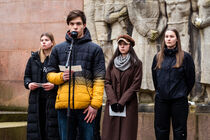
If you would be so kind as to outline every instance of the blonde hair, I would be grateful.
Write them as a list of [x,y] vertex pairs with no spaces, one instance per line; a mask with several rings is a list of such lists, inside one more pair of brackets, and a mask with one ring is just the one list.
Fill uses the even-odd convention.
[[[53,47],[53,45],[54,47],[56,43],[55,42],[53,34],[50,32],[44,32],[46,33],[42,33],[40,37],[40,41],[42,37],[45,36],[49,38],[53,44],[51,48],[50,49],[50,53]],[[40,60],[42,63],[43,63],[47,56],[46,55],[42,49],[41,48],[39,52]]]

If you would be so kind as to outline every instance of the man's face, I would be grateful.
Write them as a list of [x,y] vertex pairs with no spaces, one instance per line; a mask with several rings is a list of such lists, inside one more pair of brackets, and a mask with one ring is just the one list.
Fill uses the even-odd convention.
[[68,29],[69,27],[70,32],[75,31],[78,33],[78,38],[80,38],[84,36],[84,30],[86,26],[87,25],[83,24],[81,17],[77,17],[75,18],[69,22]]

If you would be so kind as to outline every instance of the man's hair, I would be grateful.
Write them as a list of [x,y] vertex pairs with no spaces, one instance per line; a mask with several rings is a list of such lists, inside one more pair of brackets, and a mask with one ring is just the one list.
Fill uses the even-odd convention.
[[70,22],[70,21],[78,17],[81,17],[83,24],[86,24],[86,17],[83,11],[79,10],[72,10],[74,11],[70,11],[67,17],[66,22],[68,26]]

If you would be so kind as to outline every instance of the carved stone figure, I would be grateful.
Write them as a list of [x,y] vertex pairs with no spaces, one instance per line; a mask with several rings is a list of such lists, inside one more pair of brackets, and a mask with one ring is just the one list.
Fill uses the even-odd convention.
[[86,1],[85,2],[85,9],[84,7],[87,17],[87,22],[91,23],[92,24],[88,24],[88,27],[91,33],[91,34],[93,41],[102,47],[104,53],[106,64],[107,67],[108,63],[112,56],[113,52],[111,44],[108,40],[108,35],[109,31],[107,23],[105,21],[105,7],[107,7],[107,5],[105,5],[105,0],[88,0]]
[[201,79],[200,81],[204,88],[204,94],[207,95],[207,102],[210,102],[210,63],[209,59],[210,49],[210,0],[198,0],[197,4],[198,8],[198,15],[194,14],[192,17],[192,22],[199,30],[200,28],[201,44],[201,65]]
[[106,0],[106,7],[105,11],[106,15],[105,20],[109,25],[110,23],[111,29],[111,39],[113,47],[113,52],[117,47],[117,37],[122,34],[127,34],[127,29],[126,29],[128,25],[127,22],[128,18],[127,13],[127,9],[125,4],[125,0]]
[[[190,39],[189,30],[189,21],[191,13],[191,7],[194,12],[195,10],[195,9],[192,3],[192,0],[165,0],[166,2],[166,8],[168,19],[168,28],[173,28],[177,29],[180,34],[180,36],[182,48],[184,51],[188,52],[190,51],[189,44]],[[192,8],[191,6],[192,4]]]
[[136,42],[136,47],[134,47],[135,51],[136,51],[137,55],[142,62],[143,64],[143,76],[141,88],[141,92],[149,92],[154,91],[154,88],[152,79],[151,68],[153,56],[158,52],[157,44],[156,40],[166,27],[167,21],[165,14],[165,2],[160,0],[133,0],[132,2],[128,3],[127,7],[128,7],[129,18],[131,22],[133,25],[133,32],[132,36]]

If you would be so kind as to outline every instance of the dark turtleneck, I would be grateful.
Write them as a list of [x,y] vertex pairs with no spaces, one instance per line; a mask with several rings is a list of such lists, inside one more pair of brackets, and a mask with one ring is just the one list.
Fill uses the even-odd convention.
[[164,52],[165,55],[168,56],[172,56],[176,55],[176,54],[178,51],[177,45],[176,47],[172,49],[167,49],[169,48],[165,47]]

